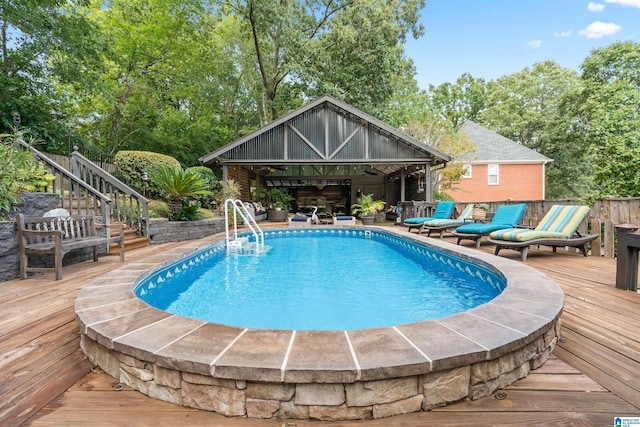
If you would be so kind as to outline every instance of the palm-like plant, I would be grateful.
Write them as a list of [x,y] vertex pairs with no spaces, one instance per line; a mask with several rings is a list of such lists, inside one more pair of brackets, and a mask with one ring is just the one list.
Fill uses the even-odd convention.
[[159,165],[149,171],[149,178],[153,181],[168,204],[171,212],[172,218],[176,218],[182,207],[184,202],[189,198],[195,198],[199,196],[204,196],[212,194],[206,181],[202,179],[198,173],[180,168],[166,165]]
[[231,179],[222,182],[222,194],[225,200],[228,199],[232,199],[234,200],[240,198],[242,189],[242,186],[238,182],[233,179]]
[[362,195],[360,202],[352,205],[352,214],[358,214],[362,217],[370,217],[374,216],[377,212],[383,210],[385,207],[385,202],[382,200],[373,200],[373,194]]

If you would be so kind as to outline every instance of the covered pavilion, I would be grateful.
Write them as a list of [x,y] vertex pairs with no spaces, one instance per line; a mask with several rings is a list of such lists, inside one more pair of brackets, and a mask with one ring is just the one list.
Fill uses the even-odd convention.
[[305,200],[325,199],[329,213],[348,213],[349,208],[362,194],[373,194],[374,198],[384,200],[388,207],[407,200],[432,201],[431,171],[444,166],[451,160],[450,156],[353,107],[330,96],[324,96],[201,158],[205,166],[222,168],[223,180],[233,179],[241,185],[243,200],[251,200],[250,189],[260,186],[285,190],[296,199],[293,209],[306,204]]

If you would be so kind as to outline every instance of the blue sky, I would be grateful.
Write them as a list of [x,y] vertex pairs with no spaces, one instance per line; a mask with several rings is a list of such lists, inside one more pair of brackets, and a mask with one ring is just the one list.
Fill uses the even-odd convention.
[[427,89],[429,84],[439,85],[445,82],[453,82],[466,71],[476,78],[482,77],[488,80],[521,71],[537,62],[552,60],[564,67],[578,71],[581,64],[593,49],[607,46],[618,41],[640,42],[640,0],[596,0],[592,1],[568,0],[426,0],[426,8],[421,11],[421,22],[425,28],[425,35],[418,40],[408,39],[406,46],[406,55],[414,61],[417,71],[416,79],[420,88]]

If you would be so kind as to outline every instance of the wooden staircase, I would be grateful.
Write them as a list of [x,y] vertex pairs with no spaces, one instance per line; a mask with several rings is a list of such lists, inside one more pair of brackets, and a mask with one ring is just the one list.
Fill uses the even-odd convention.
[[[124,234],[125,235],[124,242],[124,248],[125,252],[144,247],[149,246],[149,240],[147,237],[139,235],[138,231],[133,228],[126,228]],[[118,245],[119,244],[115,243],[110,245],[109,249],[109,253],[119,253]]]

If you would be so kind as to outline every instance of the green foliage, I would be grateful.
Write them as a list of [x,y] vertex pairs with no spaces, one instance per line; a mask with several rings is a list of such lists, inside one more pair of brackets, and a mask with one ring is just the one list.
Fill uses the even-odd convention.
[[455,84],[448,83],[444,83],[436,87],[431,85],[429,89],[430,97],[430,108],[433,113],[438,114],[443,114],[451,123],[454,128],[459,128],[467,119],[478,123],[480,114],[487,107],[487,85],[482,78],[476,79],[468,73],[465,73],[456,80]]
[[174,215],[173,220],[176,221],[187,221],[200,219],[204,216],[201,210],[201,206],[199,202],[191,201],[184,201],[179,211]]
[[373,194],[366,194],[361,197],[359,203],[352,204],[351,208],[352,214],[357,215],[361,217],[371,217],[375,215],[378,211],[384,210],[385,206],[385,202],[382,200],[373,200]]
[[[24,138],[24,132],[14,129],[13,134],[0,134],[0,219],[7,219],[11,214],[13,209],[21,203],[20,194],[26,191],[40,190],[44,186],[51,181],[51,177],[42,166],[36,160],[32,152],[20,148],[16,150],[16,144]],[[31,139],[29,143],[34,142]]]
[[[628,145],[622,137],[609,137],[605,143],[594,148],[595,155],[599,160],[595,165],[595,177],[599,184],[600,196],[629,197],[637,197],[640,192],[640,175],[637,170],[640,170],[640,146],[630,147]],[[615,176],[615,180],[610,178]]]
[[[262,0],[203,1],[199,0],[13,0],[3,2],[0,11],[2,54],[0,72],[0,132],[8,132],[12,125],[11,116],[16,111],[38,140],[41,151],[66,154],[70,143],[96,147],[109,155],[121,151],[151,151],[168,155],[182,166],[199,165],[199,158],[318,96],[331,94],[403,130],[440,116],[452,123],[447,132],[469,118],[554,160],[547,167],[547,197],[587,197],[596,192],[622,191],[621,195],[638,195],[633,178],[623,173],[640,140],[640,58],[638,42],[621,42],[593,51],[582,65],[582,77],[551,62],[537,63],[517,73],[488,82],[465,73],[454,82],[419,91],[415,79],[415,67],[402,51],[407,38],[423,34],[418,15],[425,5],[425,0],[322,0],[269,2]],[[122,165],[121,178],[133,188],[143,189],[142,172],[151,168],[145,159],[141,164]],[[448,169],[439,174],[436,191],[445,192],[448,185],[455,185],[456,170]],[[607,165],[613,147],[622,151],[614,160],[621,166]],[[149,194],[158,195],[158,189],[149,181]],[[222,187],[218,181],[211,188],[221,194]],[[204,195],[198,199],[206,206],[211,202]],[[615,180],[622,183],[615,189],[610,186]]]
[[166,202],[157,200],[149,200],[148,210],[150,218],[170,218],[171,214],[170,208]]
[[221,182],[221,190],[219,194],[220,207],[226,199],[230,199],[234,200],[239,199],[241,195],[242,187],[238,182],[230,178],[229,180]]
[[251,195],[251,200],[263,204],[263,205],[267,203],[268,201],[269,192],[267,188],[262,186],[256,186],[253,191]]
[[[446,119],[427,113],[422,121],[412,121],[406,126],[405,131],[417,139],[452,157],[454,160],[463,156],[469,157],[476,151],[476,147],[468,138],[465,134],[458,133]],[[447,164],[445,168],[433,172],[433,185],[434,197],[438,200],[447,200],[451,199],[447,192],[448,190],[455,189],[461,178],[464,173],[464,168],[462,163],[453,161]]]
[[637,176],[638,157],[640,145],[640,43],[620,42],[604,48],[594,50],[582,65],[584,89],[574,104],[585,126],[582,130],[589,145],[596,167],[595,179],[598,193],[603,196],[636,197],[640,194],[640,183]]
[[[164,200],[168,202],[171,213],[170,219],[177,220],[179,213],[186,202],[190,199],[194,199],[200,196],[205,196],[213,194],[208,187],[207,183],[202,179],[198,173],[192,171],[188,172],[180,167],[176,167],[163,164],[159,164],[150,169],[149,174],[150,180],[154,183]],[[200,207],[198,202],[198,208]]]
[[209,168],[205,166],[194,166],[186,169],[186,173],[196,173],[206,184],[206,185],[210,190],[212,194],[202,195],[195,198],[200,202],[202,206],[208,209],[212,208],[215,200],[214,196],[221,186],[219,179],[213,171]]
[[291,210],[291,202],[296,199],[283,189],[277,188],[273,188],[269,189],[261,186],[256,186],[251,195],[251,200],[258,202],[269,208],[277,208],[287,210]]
[[284,190],[279,188],[272,188],[268,193],[267,199],[269,200],[269,204],[274,208],[278,209],[287,210],[287,211],[291,209],[291,202],[296,199]]
[[0,132],[8,133],[13,125],[11,116],[15,111],[21,115],[21,126],[28,128],[41,146],[42,151],[60,153],[67,151],[67,130],[71,116],[75,87],[91,87],[96,81],[101,69],[98,52],[105,48],[100,43],[101,37],[84,12],[85,0],[35,0],[23,1],[7,0],[0,3],[0,41],[2,45],[0,51]]
[[160,197],[161,193],[156,183],[151,180],[144,182],[143,177],[144,173],[150,174],[150,171],[158,166],[164,165],[179,168],[181,167],[180,163],[175,159],[169,156],[163,154],[147,151],[134,151],[124,150],[117,153],[114,157],[114,162],[118,167],[118,178],[128,185],[143,191],[146,185],[146,193],[152,197]]
[[489,83],[487,95],[487,108],[481,115],[480,124],[528,147],[554,160],[549,166],[547,176],[547,197],[558,198],[585,196],[590,192],[592,175],[590,158],[587,153],[579,118],[573,108],[576,96],[582,89],[582,83],[577,73],[562,67],[551,61],[534,64],[532,68],[528,67],[517,73],[501,77],[494,82]]

